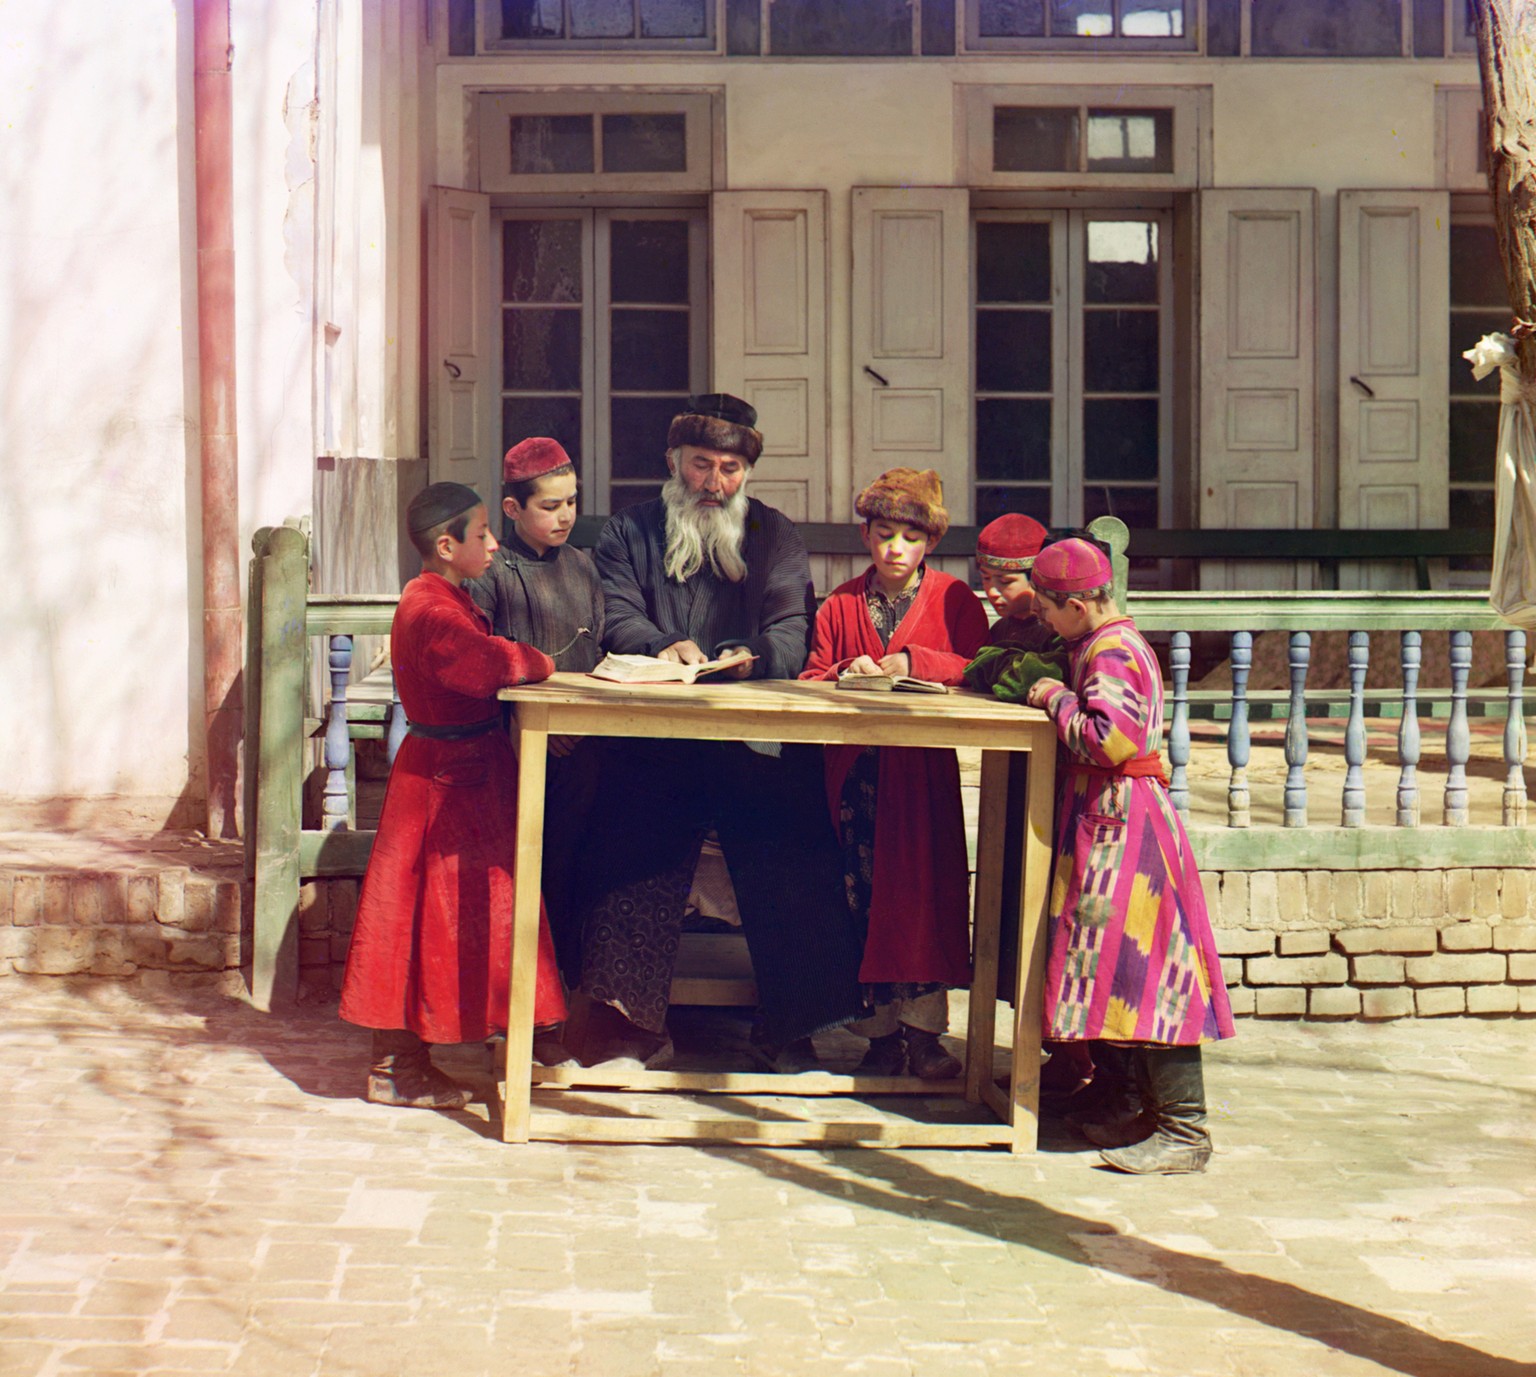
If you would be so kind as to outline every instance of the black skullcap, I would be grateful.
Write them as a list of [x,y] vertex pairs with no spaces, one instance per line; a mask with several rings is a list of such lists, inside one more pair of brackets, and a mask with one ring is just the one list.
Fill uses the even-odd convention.
[[482,504],[482,499],[472,487],[456,482],[438,482],[428,486],[413,498],[407,507],[407,524],[409,533],[414,536],[432,529]]
[[757,412],[749,403],[733,395],[724,393],[715,393],[689,397],[685,413],[694,415],[714,418],[744,427],[756,428]]

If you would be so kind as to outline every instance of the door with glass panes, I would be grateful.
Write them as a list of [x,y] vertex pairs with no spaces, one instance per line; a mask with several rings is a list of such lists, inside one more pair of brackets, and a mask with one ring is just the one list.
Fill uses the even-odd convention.
[[531,435],[549,435],[559,440],[576,463],[583,486],[582,509],[603,515],[656,496],[665,477],[664,451],[668,424],[690,394],[704,390],[708,374],[706,287],[707,215],[703,209],[509,209],[496,212],[494,230],[499,260],[500,328],[498,332],[501,452]]
[[1005,512],[1024,512],[1053,527],[1080,526],[1105,513],[1118,516],[1133,528],[1154,528],[1167,520],[1171,491],[1171,354],[1172,342],[1170,216],[1164,211],[1120,210],[990,210],[977,213],[974,223],[974,514],[979,525]]

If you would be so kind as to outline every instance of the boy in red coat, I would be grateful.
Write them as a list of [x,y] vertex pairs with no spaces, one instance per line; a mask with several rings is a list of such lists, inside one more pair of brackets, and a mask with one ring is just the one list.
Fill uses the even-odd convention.
[[[938,1040],[948,1027],[947,988],[970,984],[968,869],[958,767],[953,750],[849,745],[826,748],[827,796],[845,853],[845,875],[851,912],[866,934],[860,978],[869,988],[876,1014],[849,1027],[870,1040],[859,1074],[898,1075],[905,1069],[926,1080],[958,1076],[961,1067]],[[834,680],[846,675],[909,675],[955,686],[988,632],[985,612],[966,584],[924,563],[949,525],[937,472],[898,468],[885,473],[859,495],[855,507],[873,564],[865,573],[835,589],[818,612],[804,678]]]
[[[375,1030],[366,1099],[378,1104],[461,1110],[471,1094],[432,1065],[429,1043],[480,1042],[504,1027],[508,1005],[516,802],[516,761],[503,728],[496,690],[549,677],[554,663],[539,650],[494,636],[462,584],[485,573],[496,547],[486,510],[474,490],[458,483],[436,483],[414,498],[407,511],[408,534],[422,557],[422,573],[403,589],[390,634],[393,677],[410,724],[391,771],[377,833],[364,879],[341,995],[341,1018]],[[561,1022],[566,1012],[547,924],[541,912],[534,1022],[546,1025]]]

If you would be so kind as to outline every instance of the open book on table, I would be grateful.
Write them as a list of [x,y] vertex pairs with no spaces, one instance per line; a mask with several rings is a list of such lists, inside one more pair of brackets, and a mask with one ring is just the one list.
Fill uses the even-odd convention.
[[608,653],[589,673],[591,677],[622,683],[673,683],[692,684],[699,677],[742,662],[741,657],[729,657],[692,665],[687,665],[647,655]]
[[948,688],[940,683],[907,676],[877,675],[860,675],[845,673],[838,678],[837,687],[842,690],[865,691],[898,691],[922,693],[948,693]]

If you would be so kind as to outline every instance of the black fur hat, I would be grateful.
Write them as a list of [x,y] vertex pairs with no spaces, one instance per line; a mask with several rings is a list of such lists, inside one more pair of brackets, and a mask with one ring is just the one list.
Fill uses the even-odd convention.
[[667,440],[668,451],[684,444],[738,455],[753,465],[763,449],[763,437],[756,427],[757,413],[750,404],[730,394],[718,393],[690,397],[687,411],[674,417],[670,425]]

